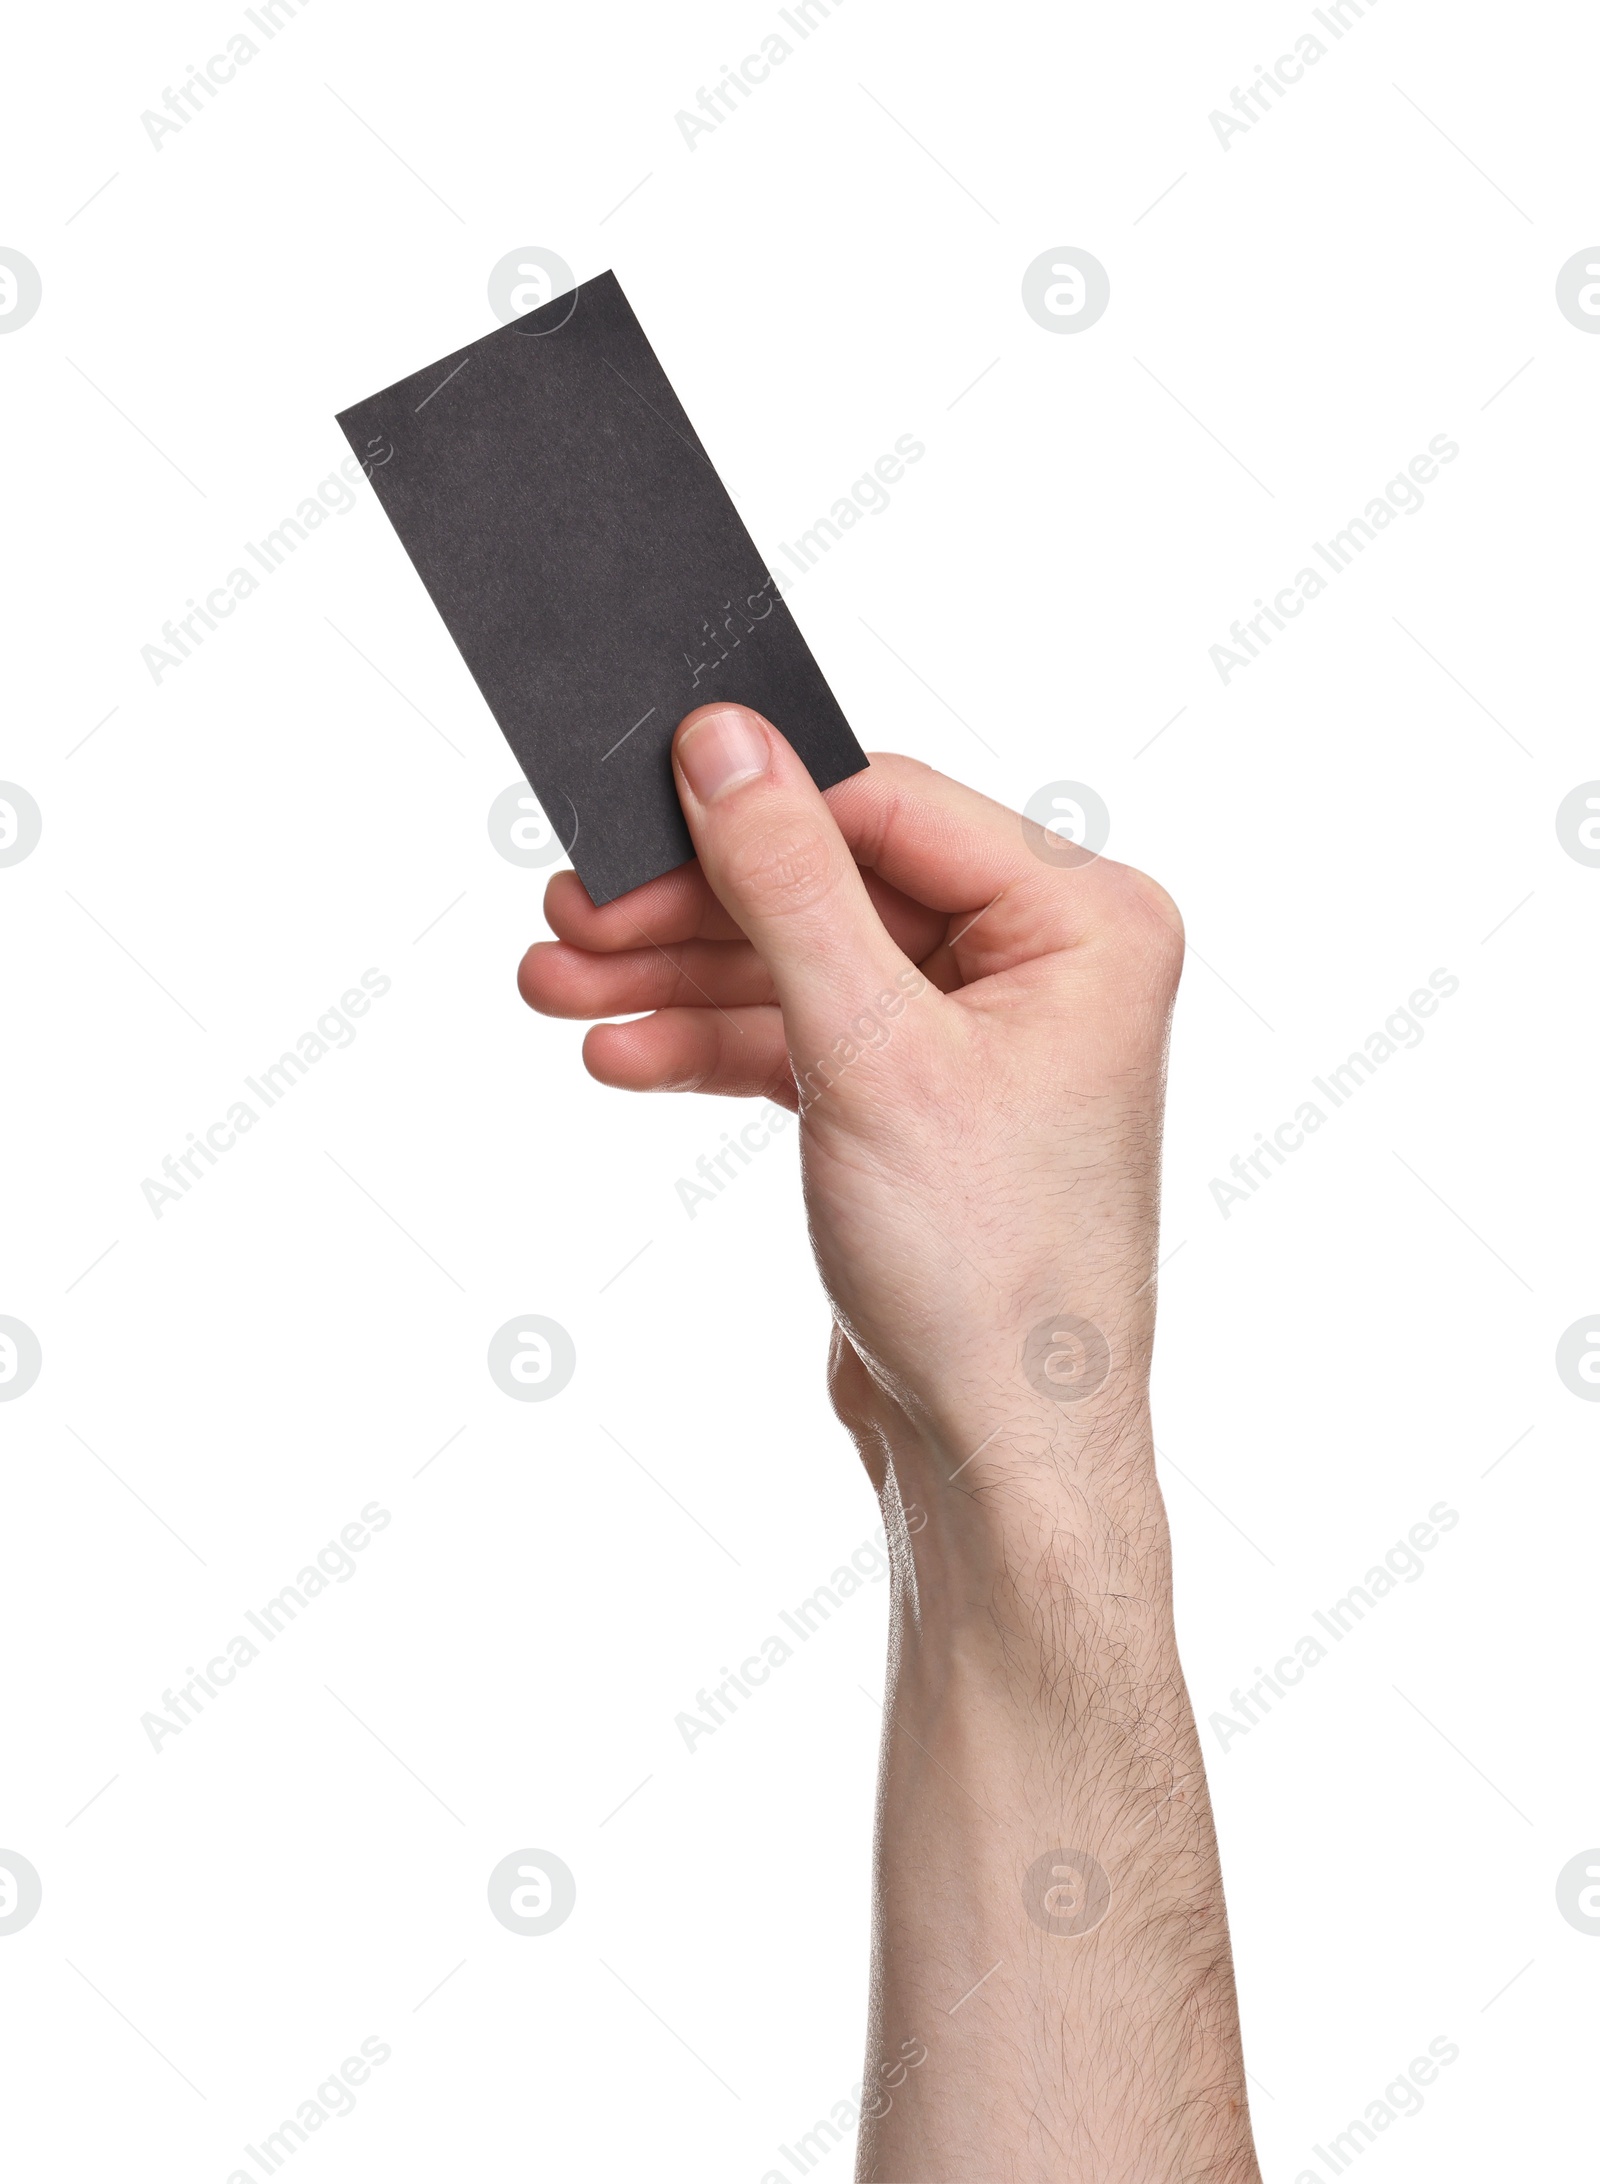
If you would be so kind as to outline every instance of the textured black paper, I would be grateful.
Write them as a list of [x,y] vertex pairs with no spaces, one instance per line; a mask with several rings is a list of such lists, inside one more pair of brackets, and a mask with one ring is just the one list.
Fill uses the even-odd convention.
[[694,706],[722,698],[755,707],[780,727],[823,788],[868,763],[690,423],[613,273],[606,272],[344,412],[337,419],[593,902],[604,903],[694,855],[674,790],[668,750],[675,725]]

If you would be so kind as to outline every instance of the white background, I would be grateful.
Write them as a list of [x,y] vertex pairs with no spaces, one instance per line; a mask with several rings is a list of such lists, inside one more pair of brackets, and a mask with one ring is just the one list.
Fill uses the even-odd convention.
[[[139,116],[247,23],[234,5],[24,13],[8,32],[3,234],[42,274],[40,311],[1,343],[10,704],[0,770],[40,804],[41,845],[0,875],[10,1059],[2,1310],[38,1333],[43,1373],[3,1411],[5,1739],[0,1839],[43,1875],[43,1910],[0,1946],[0,2014],[18,2175],[222,2180],[369,2035],[393,2056],[294,2160],[305,2175],[761,2179],[859,2077],[884,1590],[869,1585],[734,1719],[688,1754],[673,1719],[871,1535],[876,1510],[822,1392],[826,1326],[798,1209],[793,1129],[691,1223],[675,1188],[733,1117],[711,1099],[631,1101],[585,1079],[577,1027],[533,1019],[512,986],[544,882],[497,856],[484,825],[510,757],[367,485],[159,686],[140,653],[339,465],[338,409],[489,330],[488,270],[525,244],[619,276],[764,552],[777,556],[906,432],[927,455],[789,596],[863,742],[913,752],[1014,805],[1061,777],[1092,783],[1112,810],[1111,849],[1169,885],[1193,936],[1174,1037],[1156,1398],[1186,1663],[1213,1777],[1265,2173],[1286,2184],[1437,2035],[1461,2058],[1360,2160],[1363,2176],[1557,2174],[1586,2146],[1580,1992],[1600,1949],[1556,1911],[1556,1872],[1600,1837],[1589,1727],[1596,1413],[1556,1377],[1557,1337],[1599,1305],[1591,1144],[1596,873],[1562,852],[1556,804],[1599,771],[1593,629],[1596,342],[1556,310],[1557,270],[1594,241],[1594,23],[1582,9],[1374,5],[1266,118],[1222,147],[1207,115],[1313,25],[1307,6],[951,12],[848,0],[718,129],[687,146],[673,116],[780,24],[775,6],[418,9],[316,0],[159,150]],[[158,1755],[139,1720],[374,1499],[393,1521],[303,1618]],[[337,1051],[157,1221],[140,1188],[371,965],[393,986]],[[1461,454],[1265,656],[1224,686],[1207,653],[1441,433]],[[1324,1130],[1224,1220],[1210,1183],[1441,966],[1460,989]],[[1440,1500],[1460,1523],[1271,1716],[1224,1748],[1205,1723]],[[572,1331],[578,1372],[549,1404],[507,1401],[483,1364],[492,1331],[531,1310]],[[573,1869],[578,1909],[546,1938],[512,1935],[488,1915],[489,1869],[534,1846]],[[1064,339],[1024,313],[1023,269],[1060,244],[1094,252],[1112,283],[1101,323]]]

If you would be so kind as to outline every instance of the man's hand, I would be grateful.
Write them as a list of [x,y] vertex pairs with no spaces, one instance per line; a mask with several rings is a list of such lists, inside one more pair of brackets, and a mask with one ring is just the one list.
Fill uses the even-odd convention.
[[836,1314],[831,1389],[879,1494],[896,1570],[878,1857],[878,1917],[860,2176],[916,2184],[1025,2180],[1254,2179],[1221,1889],[1200,1759],[1172,1638],[1166,1532],[1150,1447],[1146,1392],[1154,1313],[1160,1132],[1168,1020],[1184,951],[1176,908],[1145,876],[1063,842],[912,760],[887,757],[822,796],[782,737],[757,715],[724,706],[692,713],[677,732],[673,763],[699,860],[597,911],[571,873],[551,881],[545,912],[559,940],[530,948],[519,973],[524,998],[551,1015],[653,1014],[590,1030],[583,1050],[590,1073],[614,1087],[764,1095],[799,1109],[806,1196],[819,1264]]

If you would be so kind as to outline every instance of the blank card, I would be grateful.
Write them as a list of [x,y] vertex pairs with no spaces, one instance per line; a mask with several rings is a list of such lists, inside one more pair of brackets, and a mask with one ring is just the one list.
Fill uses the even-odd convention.
[[368,474],[388,517],[594,903],[605,903],[694,855],[675,794],[668,753],[674,727],[691,708],[721,699],[764,713],[788,738],[822,788],[865,767],[867,760],[701,444],[613,273],[607,272],[345,411],[337,419]]

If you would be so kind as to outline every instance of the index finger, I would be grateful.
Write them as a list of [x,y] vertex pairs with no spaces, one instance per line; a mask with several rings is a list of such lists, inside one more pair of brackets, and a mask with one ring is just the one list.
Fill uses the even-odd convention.
[[874,753],[869,768],[826,791],[826,800],[853,855],[895,889],[971,925],[969,938],[956,931],[950,943],[965,978],[973,979],[1056,950],[1073,949],[1092,937],[1113,912],[1130,909],[1181,937],[1181,921],[1172,900],[1142,873],[1050,836],[1034,822],[912,758]]
[[[544,916],[556,938],[594,953],[611,953],[634,949],[645,943],[669,946],[692,940],[744,940],[744,934],[712,891],[695,859],[599,908],[594,907],[575,872],[566,869],[555,874],[545,888]],[[870,870],[863,870],[863,883],[890,937],[915,960],[920,960],[945,937],[945,919],[914,901]]]

